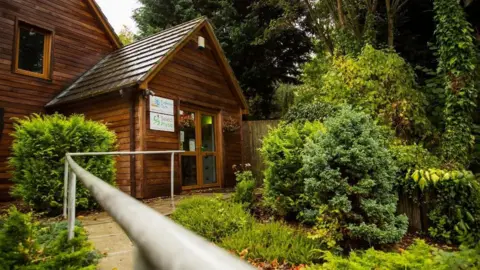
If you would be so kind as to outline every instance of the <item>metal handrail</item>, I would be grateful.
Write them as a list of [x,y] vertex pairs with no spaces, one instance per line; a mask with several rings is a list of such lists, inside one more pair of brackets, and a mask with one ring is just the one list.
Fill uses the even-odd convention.
[[[139,151],[131,152],[133,151],[110,152],[89,152],[71,153],[67,153],[65,157],[72,156],[92,156],[113,155],[137,155],[166,154],[171,154],[171,204],[174,208],[174,154],[184,153],[186,151],[180,150],[165,150],[163,151]],[[68,163],[66,158],[65,160],[64,175],[64,203],[63,214],[64,218],[67,218],[67,203],[69,183],[68,178],[69,180],[69,168]]]
[[[250,265],[200,237],[170,220],[149,207],[103,181],[81,167],[72,159],[72,155],[66,155],[66,162],[71,169],[69,173],[69,187],[70,193],[75,190],[77,177],[92,194],[99,204],[105,209],[127,234],[137,248],[137,252],[135,269],[166,269],[170,270],[191,269],[246,269],[254,269]],[[68,215],[69,221],[75,221],[75,198],[73,194],[68,201],[69,208]]]

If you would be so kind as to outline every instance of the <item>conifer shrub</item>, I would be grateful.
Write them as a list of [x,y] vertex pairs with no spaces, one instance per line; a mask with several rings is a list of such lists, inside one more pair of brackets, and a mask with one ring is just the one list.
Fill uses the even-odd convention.
[[[64,181],[64,165],[66,153],[83,152],[107,152],[116,150],[116,136],[103,124],[85,119],[83,115],[75,115],[68,117],[58,114],[44,116],[36,115],[22,119],[18,119],[14,127],[12,153],[9,163],[12,168],[12,179],[14,183],[12,194],[22,199],[35,210],[42,211],[52,214],[58,214],[62,208]],[[74,157],[75,161],[81,166],[104,181],[114,185],[116,168],[114,156],[89,156],[87,157]],[[96,203],[91,197],[87,189],[81,185],[77,185],[76,204],[79,209],[90,209],[95,207]]]
[[301,170],[302,166],[302,153],[307,138],[323,130],[323,125],[319,122],[305,122],[304,124],[300,123],[296,123],[290,124],[282,123],[277,127],[271,130],[263,140],[260,152],[266,165],[264,184],[264,201],[269,206],[278,214],[283,215],[291,215],[294,217],[302,210],[302,194],[304,194],[304,177]]
[[0,269],[34,269],[38,270],[57,269],[94,269],[98,262],[100,255],[89,241],[85,231],[81,226],[75,226],[75,237],[69,241],[67,237],[68,234],[66,222],[47,224],[42,224],[34,219],[32,213],[24,214],[11,207],[6,216],[0,218]]
[[[325,123],[326,132],[317,133],[306,143],[302,161],[305,180],[305,197],[314,208],[322,209],[322,214],[319,218],[318,232],[324,234],[326,229],[335,229],[341,237],[334,237],[340,243],[349,243],[353,241],[372,245],[398,242],[406,232],[408,224],[406,216],[396,214],[398,196],[394,189],[395,178],[397,169],[391,154],[387,148],[387,141],[382,134],[381,128],[377,126],[367,114],[345,108],[340,111],[336,117],[327,119]],[[335,226],[328,224],[330,220],[334,222]],[[328,218],[324,215],[335,215]]]

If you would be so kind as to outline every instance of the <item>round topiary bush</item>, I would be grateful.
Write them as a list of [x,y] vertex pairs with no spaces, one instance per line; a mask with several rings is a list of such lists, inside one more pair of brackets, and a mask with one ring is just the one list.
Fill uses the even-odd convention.
[[[325,123],[326,132],[318,133],[306,144],[303,154],[303,172],[305,176],[305,197],[318,209],[322,209],[318,226],[319,230],[324,233],[325,228],[335,229],[341,235],[340,239],[349,245],[354,241],[360,243],[376,244],[393,243],[399,241],[406,232],[408,223],[406,216],[396,214],[398,196],[394,189],[394,185],[397,168],[387,147],[387,142],[383,136],[380,127],[376,126],[370,117],[366,114],[346,108],[340,111],[336,117],[327,119]],[[324,223],[329,221],[334,222],[334,227]]]
[[[9,160],[9,164],[13,168],[12,177],[14,184],[12,195],[20,198],[35,210],[40,211],[45,211],[50,214],[56,214],[60,212],[63,203],[64,171],[65,153],[70,152],[99,152],[114,151],[116,147],[116,135],[103,124],[87,120],[81,115],[75,115],[68,117],[58,114],[44,116],[36,115],[23,119],[18,119],[14,127],[15,131],[13,135],[14,139],[12,150],[12,156]],[[87,157],[75,157],[75,161],[81,166],[101,179],[111,184],[115,184],[115,158],[111,156],[89,156]],[[96,206],[96,202],[91,198],[89,192],[81,185],[77,185],[76,202],[77,207],[81,209],[90,209]]]

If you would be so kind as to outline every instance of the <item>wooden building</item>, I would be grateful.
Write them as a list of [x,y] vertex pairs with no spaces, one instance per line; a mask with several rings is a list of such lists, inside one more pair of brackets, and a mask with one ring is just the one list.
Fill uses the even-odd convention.
[[[65,114],[78,113],[85,114],[87,118],[106,123],[117,135],[120,151],[186,150],[175,159],[175,192],[197,188],[234,186],[235,182],[231,166],[242,162],[241,130],[224,130],[225,121],[241,126],[242,115],[247,109],[246,101],[207,18],[200,18],[168,29],[122,48],[118,38],[93,0],[0,0],[0,117],[3,109],[3,135],[0,142],[0,198],[5,198],[10,185],[6,160],[12,140],[9,135],[12,131],[11,117],[19,117],[33,113],[48,113],[59,112]],[[120,188],[138,198],[147,198],[167,195],[170,188],[170,157],[165,155],[141,155],[134,158],[127,156],[117,157],[117,183]]]

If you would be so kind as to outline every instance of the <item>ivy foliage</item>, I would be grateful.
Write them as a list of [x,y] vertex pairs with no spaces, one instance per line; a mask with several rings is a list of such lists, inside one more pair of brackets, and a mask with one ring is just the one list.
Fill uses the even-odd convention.
[[278,214],[287,216],[288,215],[294,216],[299,213],[302,208],[302,201],[301,196],[304,192],[304,176],[301,170],[303,165],[301,156],[304,149],[304,145],[307,138],[312,136],[317,133],[324,131],[323,125],[319,122],[307,122],[303,124],[295,123],[290,125],[282,123],[277,127],[271,130],[264,139],[260,151],[266,165],[264,184],[264,197],[266,204],[273,208]]
[[[9,160],[9,164],[13,168],[12,179],[15,184],[12,193],[16,197],[22,198],[29,206],[38,211],[45,211],[50,214],[56,214],[60,212],[63,201],[64,165],[65,154],[69,152],[107,152],[116,150],[116,136],[104,124],[87,120],[82,115],[75,115],[68,117],[58,114],[45,116],[35,115],[28,118],[18,120],[14,126],[12,156]],[[76,157],[75,161],[81,166],[101,179],[111,184],[115,184],[115,174],[116,170],[114,157],[108,156],[92,156],[90,157]],[[77,189],[76,205],[80,209],[90,209],[96,205],[86,188],[80,185]]]
[[335,222],[339,222],[338,232],[342,234],[345,241],[351,240],[372,245],[375,244],[394,243],[401,239],[406,232],[408,224],[406,216],[396,214],[396,205],[398,198],[394,191],[395,176],[397,169],[391,154],[386,147],[387,142],[380,129],[366,113],[356,112],[347,108],[340,111],[336,117],[327,119],[325,123],[326,132],[318,133],[306,144],[303,154],[303,172],[305,176],[305,196],[311,205],[319,209],[328,208],[327,214],[335,214]]
[[428,206],[429,229],[428,232],[430,236],[444,242],[451,243],[463,243],[469,245],[474,245],[480,238],[480,184],[471,171],[461,170],[448,170],[432,168],[415,170],[408,173],[405,179],[407,183],[413,183],[412,187],[418,189],[422,195],[421,202]]
[[34,220],[31,213],[27,214],[20,213],[13,206],[8,212],[7,216],[2,217],[0,224],[0,269],[48,270],[61,269],[94,269],[99,260],[100,256],[95,250],[91,242],[89,242],[85,231],[82,227],[75,226],[75,237],[69,241],[67,239],[68,232],[66,222],[43,225]]
[[422,93],[416,90],[415,74],[410,66],[397,54],[391,51],[377,50],[367,44],[358,56],[338,56],[333,58],[332,63],[328,70],[321,78],[321,82],[316,82],[320,78],[311,78],[311,76],[322,76],[314,73],[305,73],[305,81],[314,82],[315,86],[320,86],[315,93],[311,95],[315,101],[319,100],[330,104],[347,104],[370,115],[383,124],[392,127],[400,137],[409,139],[416,137],[423,138],[431,135],[432,128],[424,110],[426,100]]
[[453,165],[468,166],[474,145],[474,138],[472,135],[473,122],[472,117],[476,107],[477,91],[475,84],[476,53],[474,37],[472,36],[473,30],[469,22],[467,21],[465,13],[458,1],[444,0],[434,0],[434,7],[436,27],[435,33],[438,58],[438,74],[443,78],[446,98],[445,102],[444,115],[445,128],[442,139],[442,155],[446,163]]

